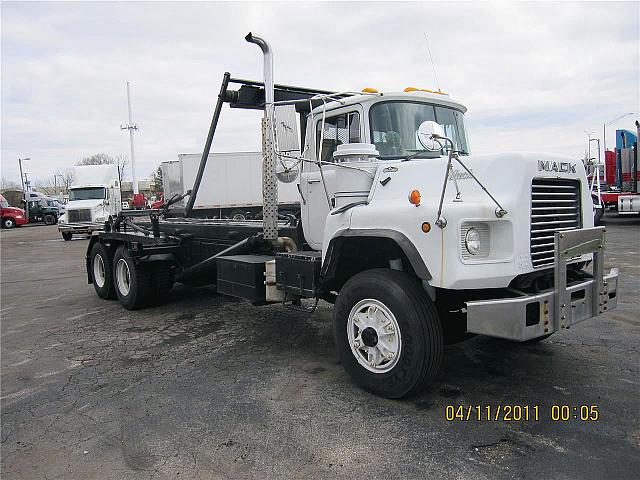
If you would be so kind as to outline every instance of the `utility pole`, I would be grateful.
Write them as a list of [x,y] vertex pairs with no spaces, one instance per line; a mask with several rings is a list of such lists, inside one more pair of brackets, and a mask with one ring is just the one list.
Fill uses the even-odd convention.
[[[22,162],[23,160],[25,161],[32,160],[28,157],[23,159],[18,158],[21,179],[23,198],[24,205],[27,218],[29,218],[28,205],[27,198],[26,200],[25,179],[25,175],[27,175],[23,173]],[[28,181],[27,183],[27,188],[28,186]]]
[[130,138],[131,159],[132,179],[132,184],[134,196],[139,193],[138,188],[138,182],[136,174],[135,163],[134,131],[138,130],[137,125],[133,121],[133,120],[130,91],[130,83],[128,80],[126,84],[127,90],[128,114],[129,123],[126,125],[121,125],[121,130],[128,130]]

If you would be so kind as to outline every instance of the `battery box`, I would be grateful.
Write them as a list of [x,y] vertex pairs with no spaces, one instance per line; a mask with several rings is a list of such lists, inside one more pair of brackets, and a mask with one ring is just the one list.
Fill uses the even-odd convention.
[[272,256],[256,255],[237,255],[220,257],[216,260],[217,268],[217,291],[222,294],[246,299],[255,304],[266,303],[265,282],[265,263],[275,258]]
[[277,253],[275,258],[277,277],[277,287],[282,290],[293,295],[310,298],[315,297],[319,288],[319,284],[321,265],[321,252],[311,251],[302,251],[300,252],[287,252]]

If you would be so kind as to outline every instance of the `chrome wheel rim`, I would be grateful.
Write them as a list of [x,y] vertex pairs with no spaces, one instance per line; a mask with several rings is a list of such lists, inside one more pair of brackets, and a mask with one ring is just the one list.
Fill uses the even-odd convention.
[[104,262],[100,254],[95,254],[93,262],[93,271],[94,281],[98,287],[103,288],[106,282],[106,275]]
[[8,219],[4,221],[4,224],[6,228],[11,228],[13,224],[13,221]]
[[127,296],[129,294],[131,285],[131,277],[129,268],[127,262],[122,258],[117,261],[116,267],[116,275],[118,290],[123,296]]
[[373,299],[363,299],[354,306],[350,312],[347,323],[347,333],[351,351],[361,366],[374,373],[386,373],[395,367],[401,355],[401,333],[397,320],[389,308],[380,301]]

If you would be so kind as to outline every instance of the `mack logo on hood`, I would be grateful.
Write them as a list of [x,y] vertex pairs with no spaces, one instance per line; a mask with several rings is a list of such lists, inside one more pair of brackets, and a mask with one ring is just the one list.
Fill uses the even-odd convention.
[[576,163],[560,162],[543,161],[539,160],[538,163],[538,167],[539,171],[555,172],[566,173],[576,173]]

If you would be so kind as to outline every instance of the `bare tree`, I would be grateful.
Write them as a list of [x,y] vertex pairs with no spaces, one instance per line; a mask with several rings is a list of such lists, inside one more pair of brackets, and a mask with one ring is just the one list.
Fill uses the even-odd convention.
[[64,193],[68,193],[69,189],[73,183],[75,179],[75,174],[73,168],[68,168],[64,169],[60,169],[56,171],[59,180],[64,187]]
[[125,180],[126,176],[126,171],[129,164],[129,159],[127,155],[123,154],[118,154],[116,158],[115,163],[117,165],[120,185],[121,185],[123,180]]
[[76,163],[77,166],[92,165],[96,165],[115,164],[115,161],[113,157],[107,154],[103,153],[98,153],[93,155],[86,157]]
[[0,190],[11,189],[16,189],[21,190],[21,188],[20,184],[13,180],[9,179],[5,177],[1,177],[0,184]]
[[74,177],[74,172],[72,168],[63,169],[59,169],[53,174],[43,179],[38,180],[35,183],[38,190],[48,195],[66,194],[73,183]]

